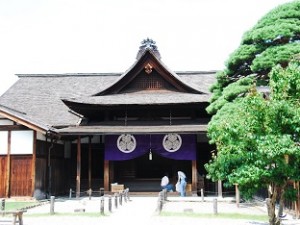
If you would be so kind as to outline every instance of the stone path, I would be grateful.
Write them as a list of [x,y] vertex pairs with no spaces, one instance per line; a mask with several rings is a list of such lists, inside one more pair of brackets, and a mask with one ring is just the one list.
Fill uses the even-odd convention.
[[[118,208],[113,207],[113,211],[109,214],[108,210],[107,197],[106,199],[104,216],[100,216],[100,198],[92,198],[92,200],[85,198],[78,200],[57,200],[55,203],[55,215],[49,215],[50,211],[50,205],[46,204],[28,210],[24,215],[24,225],[55,225],[59,224],[68,225],[99,224],[104,225],[115,225],[119,224],[126,225],[175,225],[196,224],[221,225],[268,225],[267,221],[265,222],[250,221],[245,219],[232,219],[218,218],[214,216],[207,218],[203,218],[188,216],[159,216],[156,210],[157,206],[157,197],[131,197],[131,201],[118,206]],[[204,202],[198,197],[187,197],[183,198],[177,197],[169,197],[163,209],[163,212],[186,213],[192,212],[199,213],[213,214],[213,203],[209,199]],[[234,203],[227,201],[218,202],[218,212],[223,213],[237,213],[246,214],[267,215],[263,205],[252,205],[242,204],[238,209]],[[300,220],[295,220],[290,216],[284,220],[282,224],[300,225]],[[74,213],[74,209],[85,209],[85,215]]]

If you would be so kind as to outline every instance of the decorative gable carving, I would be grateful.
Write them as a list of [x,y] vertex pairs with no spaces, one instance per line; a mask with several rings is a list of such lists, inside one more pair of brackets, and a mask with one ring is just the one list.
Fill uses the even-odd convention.
[[114,83],[106,89],[100,92],[93,95],[94,96],[99,96],[115,94],[126,93],[131,93],[137,91],[162,90],[160,91],[175,91],[185,93],[202,94],[202,92],[198,91],[182,81],[180,77],[175,73],[167,68],[160,59],[160,55],[154,41],[148,38],[143,41],[138,53],[137,60],[131,68],[126,72]]

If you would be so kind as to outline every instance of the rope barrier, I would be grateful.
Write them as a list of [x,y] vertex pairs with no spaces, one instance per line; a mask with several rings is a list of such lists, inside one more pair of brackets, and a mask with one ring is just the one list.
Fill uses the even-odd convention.
[[[107,201],[108,207],[108,211],[112,213],[112,202],[114,196],[114,200],[115,204],[114,205],[116,210],[118,207],[118,202],[120,206],[124,205],[122,200],[126,203],[130,201],[129,196],[129,188],[124,189],[126,190],[121,191],[118,193],[114,193],[114,195],[106,194],[105,195],[104,188],[100,188],[100,190],[98,191],[94,191],[91,189],[86,190],[88,191],[83,191],[79,192],[80,196],[80,197],[84,197],[88,196],[91,201],[91,199],[92,194],[95,198],[95,193],[99,194],[100,198],[100,214],[103,215],[105,214],[104,209],[105,201]],[[51,199],[48,199],[43,202],[50,203],[51,203],[50,212],[50,214],[54,214],[54,205],[55,201],[64,201],[71,198],[72,196],[73,193],[78,194],[78,192],[74,191],[71,188],[69,194],[69,198],[61,196],[59,197],[51,196]],[[83,212],[86,210],[84,209],[75,209],[74,212]],[[79,200],[79,198],[74,198],[74,200]]]

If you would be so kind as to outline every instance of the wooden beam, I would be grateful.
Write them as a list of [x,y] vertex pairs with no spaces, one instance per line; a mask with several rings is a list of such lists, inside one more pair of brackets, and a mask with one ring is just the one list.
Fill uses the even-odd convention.
[[105,191],[109,191],[110,190],[109,187],[109,183],[110,179],[109,174],[109,160],[104,160],[104,189]]
[[92,148],[91,137],[89,137],[89,148],[88,152],[89,150],[88,155],[88,177],[89,189],[93,188],[92,187]]
[[36,171],[36,145],[37,137],[37,133],[36,131],[32,131],[34,132],[33,135],[33,146],[32,163],[31,174],[32,184],[32,188],[31,193],[32,191],[32,196],[34,196],[35,187]]
[[192,160],[192,190],[193,192],[197,192],[198,175],[197,168],[197,160]]
[[79,198],[80,196],[80,189],[81,173],[81,136],[78,136],[77,141],[77,168],[76,185],[76,198]]
[[21,119],[8,113],[1,111],[0,110],[0,115],[1,115],[15,122],[23,125],[33,130],[37,131],[41,133],[46,134],[47,130],[40,127],[39,126],[29,122],[23,119]]
[[1,125],[0,127],[0,131],[16,130],[31,130],[23,125]]
[[6,177],[6,191],[5,195],[7,198],[10,197],[10,185],[11,169],[11,131],[8,131],[8,141],[7,139],[8,144],[7,155],[6,172],[7,172]]

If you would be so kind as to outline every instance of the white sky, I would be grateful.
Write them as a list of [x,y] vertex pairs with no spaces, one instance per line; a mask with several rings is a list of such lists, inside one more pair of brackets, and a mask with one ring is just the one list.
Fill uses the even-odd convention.
[[136,0],[0,0],[0,95],[18,79],[14,74],[46,73],[123,72],[133,64],[141,41],[147,37],[151,38],[156,42],[164,63],[171,69],[175,71],[210,70],[222,69],[230,53],[238,47],[243,33],[256,24],[257,20],[279,4],[290,2],[289,0]]

